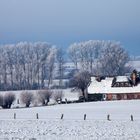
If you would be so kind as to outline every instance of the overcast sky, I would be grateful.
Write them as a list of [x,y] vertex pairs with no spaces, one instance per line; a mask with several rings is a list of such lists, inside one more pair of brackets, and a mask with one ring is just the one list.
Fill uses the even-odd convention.
[[71,43],[76,42],[94,39],[103,40],[113,40],[120,41],[124,47],[130,54],[135,55],[140,55],[140,0],[0,0],[0,44],[11,43],[16,43],[20,41],[28,41],[32,42],[39,41],[45,41],[59,46],[66,47],[70,45]]

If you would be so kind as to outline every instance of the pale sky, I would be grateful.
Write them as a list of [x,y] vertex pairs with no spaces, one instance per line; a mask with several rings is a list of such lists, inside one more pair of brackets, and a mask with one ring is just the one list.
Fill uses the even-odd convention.
[[72,43],[82,41],[91,40],[113,40],[120,41],[126,50],[132,55],[140,55],[140,0],[0,0],[0,44],[15,43],[22,41],[36,42],[37,41],[44,41],[60,46],[64,47],[68,47]]

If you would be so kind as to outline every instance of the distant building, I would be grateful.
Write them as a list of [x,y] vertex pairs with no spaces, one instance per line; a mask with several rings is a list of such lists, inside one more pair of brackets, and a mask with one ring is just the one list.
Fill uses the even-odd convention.
[[140,99],[140,84],[138,84],[134,86],[133,83],[129,77],[125,76],[119,76],[110,78],[107,77],[99,82],[99,81],[94,77],[91,78],[91,83],[89,87],[88,88],[88,99],[89,101],[106,100],[127,100],[136,99]]

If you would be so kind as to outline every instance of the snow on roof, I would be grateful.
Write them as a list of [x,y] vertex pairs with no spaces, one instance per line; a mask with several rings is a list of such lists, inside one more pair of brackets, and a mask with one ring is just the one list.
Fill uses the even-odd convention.
[[[101,80],[101,82],[96,81],[95,77],[93,78],[92,76],[91,81],[91,83],[89,87],[88,88],[88,94],[92,94],[105,93],[137,93],[139,92],[140,94],[140,84],[136,86],[132,87],[111,87],[112,82],[113,78],[106,78],[105,80]],[[123,77],[122,80],[124,81]],[[121,77],[120,78],[121,80]]]
[[126,76],[117,76],[116,78],[116,82],[127,82],[128,81],[128,77]]

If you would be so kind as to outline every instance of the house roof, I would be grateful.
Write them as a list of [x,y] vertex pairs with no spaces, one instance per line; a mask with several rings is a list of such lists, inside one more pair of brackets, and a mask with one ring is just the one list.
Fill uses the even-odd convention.
[[128,82],[128,77],[126,76],[117,76],[116,78],[116,82]]
[[[91,77],[91,83],[89,87],[88,88],[88,94],[92,94],[103,93],[115,93],[113,94],[118,93],[140,93],[140,84],[136,85],[138,86],[130,87],[111,87],[112,82],[113,78],[106,78],[105,80],[101,80],[101,82],[98,82],[95,77]],[[124,81],[124,77],[119,77],[119,81],[123,81],[122,80]]]

